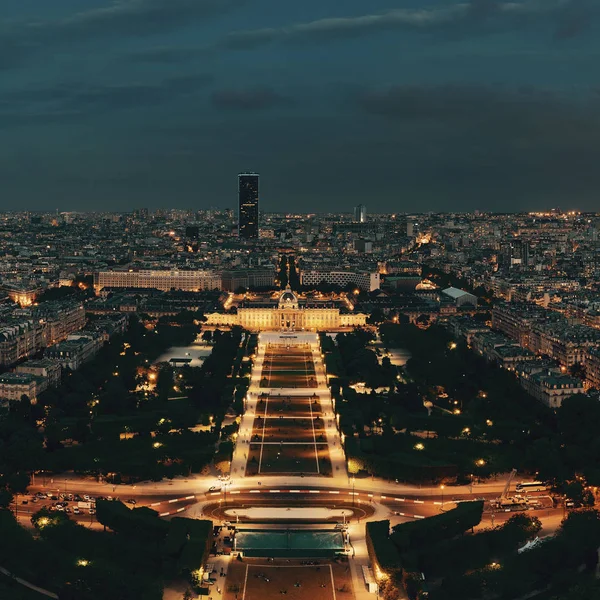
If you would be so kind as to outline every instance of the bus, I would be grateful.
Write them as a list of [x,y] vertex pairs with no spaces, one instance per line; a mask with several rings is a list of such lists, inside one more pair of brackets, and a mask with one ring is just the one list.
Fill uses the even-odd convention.
[[545,483],[538,481],[531,482],[521,482],[517,483],[515,488],[516,492],[528,492],[545,491],[549,488]]

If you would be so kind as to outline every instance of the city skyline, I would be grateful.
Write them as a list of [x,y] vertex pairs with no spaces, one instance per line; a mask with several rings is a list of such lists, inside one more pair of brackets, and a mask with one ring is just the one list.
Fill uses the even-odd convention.
[[597,3],[574,0],[469,1],[445,0],[418,2],[411,0],[336,3],[331,0],[303,3],[302,8],[264,0],[255,5],[235,0],[153,0],[24,2],[7,0],[3,4],[0,126],[5,142],[0,153],[0,179],[3,183],[3,208],[78,210],[101,205],[109,209],[181,205],[190,207],[235,206],[236,186],[232,177],[249,164],[265,177],[260,199],[265,210],[341,211],[364,201],[371,212],[438,211],[463,210],[506,211],[557,206],[585,211],[596,207],[600,178],[594,167],[600,157],[600,111],[591,73],[600,47]]
[[266,213],[257,226],[258,174],[239,174],[242,223],[254,237],[241,237],[234,208],[210,211],[141,208],[129,213],[0,213],[0,534],[0,597],[13,597],[19,585],[53,598],[183,600],[205,597],[239,600],[275,600],[284,595],[321,600],[344,598],[484,600],[489,589],[504,589],[511,600],[543,588],[562,600],[599,597],[600,587],[595,575],[600,529],[597,435],[600,419],[600,214],[545,212],[525,214],[460,213],[374,215],[366,202],[343,214]]

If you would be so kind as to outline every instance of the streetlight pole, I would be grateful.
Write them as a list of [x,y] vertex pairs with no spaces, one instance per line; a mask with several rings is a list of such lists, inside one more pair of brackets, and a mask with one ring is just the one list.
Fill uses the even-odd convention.
[[444,492],[445,486],[443,483],[440,487],[442,496],[442,500],[441,509],[443,512],[444,508]]
[[355,477],[353,474],[352,481],[352,505],[354,508],[355,504]]

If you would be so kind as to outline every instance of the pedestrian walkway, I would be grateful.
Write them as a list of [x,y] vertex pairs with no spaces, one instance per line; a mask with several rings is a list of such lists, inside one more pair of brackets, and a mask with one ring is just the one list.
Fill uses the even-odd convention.
[[[331,484],[345,487],[348,483],[345,457],[334,412],[332,398],[328,388],[325,369],[317,334],[298,333],[298,341],[273,342],[273,334],[259,342],[252,370],[250,386],[244,402],[245,408],[241,421],[231,466],[231,477],[236,479],[246,476],[247,463],[251,456],[255,456],[257,442],[264,451],[265,439],[253,440],[253,428],[258,417],[258,406],[260,397],[267,398],[267,402],[262,403],[261,415],[263,425],[273,416],[265,412],[264,405],[268,403],[268,398],[285,397],[289,399],[314,398],[320,408],[321,430],[325,435],[325,439],[331,464]],[[315,387],[298,388],[291,385],[286,387],[287,380],[284,371],[279,376],[277,388],[265,388],[265,380],[272,381],[269,377],[265,378],[264,367],[268,348],[268,366],[291,360],[299,353],[294,351],[294,344],[298,344],[302,355],[306,357],[303,364],[310,366]],[[313,422],[313,433],[317,464],[317,473],[322,452],[318,447]],[[298,476],[310,476],[311,469],[300,466]],[[260,476],[272,477],[277,474],[271,466],[272,475],[259,467]],[[299,445],[305,440],[289,440],[298,443],[298,452],[304,455],[307,450]],[[280,361],[276,351],[279,347],[283,356]],[[287,418],[298,417],[288,410]],[[290,451],[286,448],[286,457]]]
[[37,586],[19,577],[15,576],[9,571],[1,566],[0,569],[0,573],[6,576],[12,578],[16,582],[25,587],[29,588],[29,589],[47,597],[52,598],[58,600],[59,596],[58,595],[43,588]]

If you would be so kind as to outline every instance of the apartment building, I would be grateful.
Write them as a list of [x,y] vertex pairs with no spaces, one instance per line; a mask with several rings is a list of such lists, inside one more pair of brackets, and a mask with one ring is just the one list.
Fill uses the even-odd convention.
[[576,364],[584,364],[587,350],[600,344],[600,331],[581,325],[569,325],[565,323],[556,323],[554,324],[533,326],[529,338],[529,347],[534,353],[548,356],[558,361],[561,366],[567,369]]
[[530,335],[533,325],[537,323],[542,322],[546,319],[546,311],[535,306],[517,304],[499,303],[494,306],[492,313],[492,325],[493,329],[498,330],[514,340],[521,346],[525,348],[530,348]]
[[495,362],[503,368],[511,370],[515,370],[519,362],[536,361],[536,356],[531,352],[505,336],[494,332],[486,332],[473,335],[471,344],[472,348],[490,362]]
[[222,283],[220,273],[208,270],[112,270],[96,272],[94,276],[94,284],[97,290],[107,287],[118,288],[151,288],[166,291],[172,290],[197,291],[220,289]]
[[0,376],[0,400],[19,401],[26,395],[32,403],[36,403],[38,394],[47,388],[48,382],[42,377],[38,377],[28,373],[5,373]]
[[275,267],[267,269],[244,269],[225,271],[222,274],[222,289],[226,291],[234,291],[240,287],[247,288],[275,288]]
[[586,383],[589,388],[594,388],[600,391],[600,347],[595,346],[587,349],[584,362],[586,377]]
[[64,341],[54,345],[48,348],[45,353],[46,358],[57,361],[63,368],[67,368],[71,370],[76,370],[83,364],[92,358],[99,351],[103,344],[102,336],[87,333],[84,335],[74,335],[70,336]]
[[330,285],[336,285],[343,288],[350,283],[354,285],[359,289],[365,291],[372,291],[380,288],[380,274],[377,272],[342,270],[309,270],[305,271],[303,270],[300,275],[301,285],[308,287],[315,286],[324,281]]
[[47,335],[47,324],[31,319],[12,319],[9,323],[0,328],[0,365],[7,366],[14,364],[20,360],[36,353],[46,345]]
[[48,387],[56,387],[60,384],[62,369],[60,363],[45,357],[44,359],[32,360],[26,362],[16,367],[15,372],[21,374],[28,374],[40,378],[46,378]]
[[527,371],[523,371],[520,378],[521,385],[528,393],[547,406],[554,409],[560,408],[564,399],[575,394],[583,394],[585,391],[583,384],[579,379],[562,374],[559,369],[540,368],[538,369],[532,368]]

